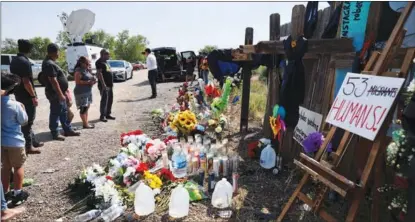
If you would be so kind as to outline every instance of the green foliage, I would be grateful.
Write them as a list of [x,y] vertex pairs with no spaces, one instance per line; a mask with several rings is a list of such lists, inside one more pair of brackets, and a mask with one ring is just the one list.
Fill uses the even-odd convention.
[[30,58],[36,60],[41,60],[45,58],[47,53],[47,46],[51,43],[52,43],[50,39],[48,38],[36,37],[29,40],[33,44],[33,48],[32,51],[30,55]]
[[124,30],[118,34],[115,43],[114,54],[115,52],[115,59],[121,59],[132,62],[139,61],[144,61],[144,55],[141,54],[149,43],[145,37],[141,35],[130,36],[128,30]]
[[67,32],[63,31],[59,31],[56,39],[56,42],[59,46],[63,48],[67,46],[67,45],[71,43],[70,38]]
[[268,71],[266,66],[259,66],[257,69],[253,70],[252,71],[253,75],[259,75],[259,80],[266,82],[267,81]]
[[214,45],[205,45],[207,46],[203,46],[205,47],[199,50],[199,54],[208,54],[214,50],[219,48],[218,47]]
[[4,54],[14,54],[18,53],[18,48],[17,41],[14,40],[9,38],[6,38],[3,42],[2,40],[1,49],[1,53]]

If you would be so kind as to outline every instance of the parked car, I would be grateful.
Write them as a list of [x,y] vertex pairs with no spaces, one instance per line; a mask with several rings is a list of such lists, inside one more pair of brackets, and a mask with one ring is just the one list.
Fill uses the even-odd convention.
[[[164,79],[167,79],[179,78],[185,75],[186,65],[186,59],[192,58],[196,66],[196,54],[192,51],[176,52],[176,48],[172,47],[161,47],[152,49],[152,50],[156,57],[158,65],[159,71],[159,75],[156,81],[160,82]],[[162,77],[163,73],[165,78]],[[161,65],[164,64],[164,68],[163,65]]]
[[108,60],[108,63],[111,69],[111,71],[113,75],[114,80],[118,80],[125,81],[132,78],[133,76],[133,68],[132,64],[124,60]]
[[138,63],[134,63],[133,66],[133,70],[139,70],[146,69],[147,68],[145,64],[141,62],[136,62]]
[[[16,56],[15,54],[2,54],[1,57],[1,71],[11,72],[10,71],[10,64],[13,58],[17,57]],[[33,79],[38,81],[39,75],[41,72],[41,64],[36,63],[36,62],[29,58],[30,63],[31,62],[32,65]]]

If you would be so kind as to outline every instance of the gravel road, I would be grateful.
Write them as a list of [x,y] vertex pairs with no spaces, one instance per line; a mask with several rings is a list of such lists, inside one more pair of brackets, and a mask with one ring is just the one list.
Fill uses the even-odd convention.
[[[66,195],[61,193],[73,179],[77,176],[83,168],[95,163],[104,164],[112,156],[116,155],[119,150],[119,133],[135,129],[141,129],[150,135],[157,135],[149,114],[152,109],[162,107],[175,99],[177,89],[180,83],[176,82],[171,82],[158,84],[158,97],[151,100],[147,99],[152,93],[147,81],[147,70],[135,71],[133,79],[115,84],[114,89],[113,115],[118,119],[106,123],[98,122],[100,97],[98,89],[94,85],[93,94],[93,104],[90,109],[89,118],[96,125],[96,129],[80,130],[81,137],[67,138],[65,142],[51,141],[51,136],[48,128],[49,104],[45,96],[43,87],[36,87],[39,98],[39,105],[34,127],[35,135],[46,144],[41,148],[42,154],[29,156],[25,166],[26,177],[34,179],[35,183],[25,189],[31,193],[28,202],[23,205],[28,209],[23,216],[19,217],[18,221],[54,221],[74,204]],[[78,111],[74,105],[71,110],[76,114],[72,125],[82,127]],[[74,82],[70,82],[70,89],[74,89]]]

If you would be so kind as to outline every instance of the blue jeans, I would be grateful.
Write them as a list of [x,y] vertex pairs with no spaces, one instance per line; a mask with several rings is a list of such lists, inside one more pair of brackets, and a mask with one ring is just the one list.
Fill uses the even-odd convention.
[[203,79],[206,85],[208,84],[208,80],[209,70],[203,70],[201,71]]
[[5,197],[3,187],[1,182],[0,180],[0,184],[1,200],[1,211],[3,211],[7,209],[7,200],[6,202]]
[[52,134],[52,136],[58,136],[59,134],[58,130],[59,122],[60,121],[63,130],[66,132],[72,131],[72,128],[70,123],[68,119],[68,108],[66,102],[66,101],[53,100],[49,100],[50,104],[50,105],[49,128]]

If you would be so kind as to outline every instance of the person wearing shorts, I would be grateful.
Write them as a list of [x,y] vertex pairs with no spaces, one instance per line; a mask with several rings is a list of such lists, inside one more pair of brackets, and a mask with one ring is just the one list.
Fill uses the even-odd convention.
[[[12,200],[13,205],[19,205],[26,201],[29,195],[30,194],[22,190],[23,186],[24,174],[23,166],[26,160],[25,139],[20,127],[28,122],[28,118],[23,104],[11,99],[9,95],[14,93],[14,87],[20,84],[21,80],[19,76],[10,73],[2,72],[1,75],[1,88],[4,92],[2,90],[1,103],[1,160],[2,164],[1,173],[1,179],[3,186],[3,190],[7,197]],[[10,193],[8,193],[10,186],[10,176],[13,169],[13,176],[14,190]]]

